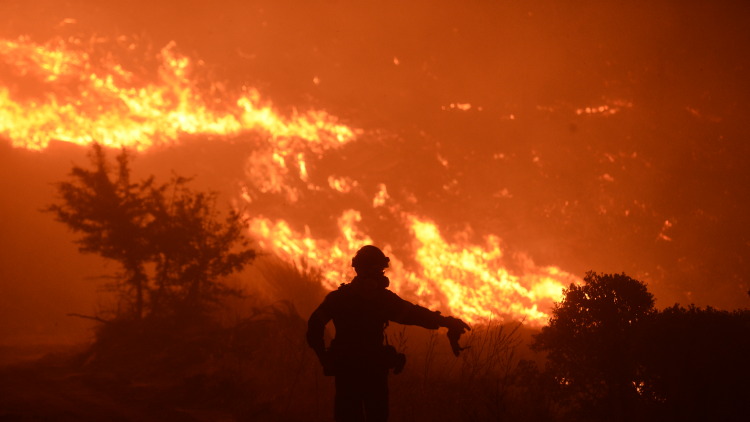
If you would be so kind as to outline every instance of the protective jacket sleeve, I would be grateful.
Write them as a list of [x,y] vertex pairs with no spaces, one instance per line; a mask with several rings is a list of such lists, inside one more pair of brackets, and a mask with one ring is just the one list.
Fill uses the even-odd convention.
[[433,311],[419,305],[414,304],[401,298],[397,295],[389,291],[390,295],[389,300],[389,305],[390,312],[389,319],[400,324],[415,325],[430,329],[436,329],[444,325],[445,317],[441,315],[439,311]]

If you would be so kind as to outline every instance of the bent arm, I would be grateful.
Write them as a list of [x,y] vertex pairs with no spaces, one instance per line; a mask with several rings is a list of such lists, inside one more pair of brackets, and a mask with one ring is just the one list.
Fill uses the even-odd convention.
[[321,362],[325,354],[324,330],[326,325],[332,318],[328,309],[329,305],[328,297],[311,315],[308,321],[308,328],[306,336],[308,345],[312,348]]

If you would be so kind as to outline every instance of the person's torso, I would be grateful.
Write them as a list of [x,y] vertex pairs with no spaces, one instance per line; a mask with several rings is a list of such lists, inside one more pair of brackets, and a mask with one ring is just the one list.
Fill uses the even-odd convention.
[[384,344],[384,330],[389,320],[388,315],[392,299],[386,289],[373,289],[361,288],[351,284],[341,286],[338,290],[334,308],[331,313],[336,332],[334,341],[337,347],[349,349],[360,349],[364,350],[378,348]]

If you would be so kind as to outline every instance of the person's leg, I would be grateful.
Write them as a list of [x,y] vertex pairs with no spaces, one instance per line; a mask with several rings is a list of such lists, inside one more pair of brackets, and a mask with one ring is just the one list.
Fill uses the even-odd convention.
[[388,370],[382,370],[369,376],[367,384],[363,385],[364,391],[364,408],[367,422],[386,422],[388,418],[389,408],[388,377]]
[[338,374],[335,377],[335,422],[364,422],[362,389],[361,386],[362,378],[350,373]]

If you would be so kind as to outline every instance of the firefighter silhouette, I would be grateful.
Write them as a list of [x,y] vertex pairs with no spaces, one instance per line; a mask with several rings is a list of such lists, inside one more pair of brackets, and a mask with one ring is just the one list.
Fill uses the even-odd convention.
[[[447,327],[451,346],[456,357],[462,349],[458,344],[459,336],[471,328],[458,318],[443,316],[438,312],[410,303],[388,289],[390,280],[383,274],[390,260],[378,247],[367,245],[359,250],[351,261],[357,275],[352,281],[329,293],[320,305],[312,314],[308,321],[307,342],[315,352],[323,367],[324,374],[335,377],[335,421],[340,422],[360,421],[375,422],[387,421],[388,415],[388,373],[390,369],[399,374],[405,363],[405,356],[385,343],[384,331],[389,321],[432,329]],[[325,346],[324,330],[327,323],[332,320],[335,327],[335,336],[327,350]]]

